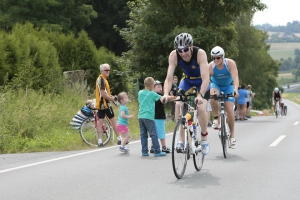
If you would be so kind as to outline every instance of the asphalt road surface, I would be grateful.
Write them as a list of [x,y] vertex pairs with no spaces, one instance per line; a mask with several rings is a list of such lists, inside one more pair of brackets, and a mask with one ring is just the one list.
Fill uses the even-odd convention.
[[[142,157],[140,141],[131,141],[129,145],[131,152],[126,154],[119,151],[118,146],[100,148],[83,151],[12,154],[0,155],[0,200],[64,200],[127,199],[132,200],[139,199],[156,199],[161,200],[176,199],[199,199],[216,200],[223,199],[227,200],[254,199],[272,200],[281,199],[300,199],[300,106],[285,99],[288,108],[288,115],[277,118],[273,116],[264,116],[252,117],[249,121],[236,121],[236,130],[237,148],[233,150],[229,149],[229,154],[227,158],[223,158],[221,145],[217,132],[209,127],[209,139],[211,150],[205,158],[204,165],[201,171],[197,172],[194,168],[193,161],[189,159],[184,178],[177,181],[172,169],[171,153],[164,157]],[[169,147],[171,146],[172,134],[168,134],[166,139]]]

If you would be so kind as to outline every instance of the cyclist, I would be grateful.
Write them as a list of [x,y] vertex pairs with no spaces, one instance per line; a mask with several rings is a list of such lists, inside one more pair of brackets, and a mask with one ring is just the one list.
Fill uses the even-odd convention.
[[284,110],[283,114],[284,113],[285,116],[287,112],[287,104],[286,106],[282,100],[281,102],[281,108],[283,112]]
[[[187,33],[181,33],[175,37],[174,44],[175,49],[170,53],[168,62],[169,64],[166,78],[164,84],[164,95],[165,103],[168,99],[168,95],[172,85],[173,75],[176,68],[178,66],[182,69],[183,73],[183,77],[179,84],[178,88],[186,92],[194,86],[196,86],[198,90],[198,95],[193,101],[198,103],[198,120],[202,131],[201,136],[201,144],[202,152],[205,156],[209,151],[209,143],[207,140],[207,116],[206,109],[207,101],[209,98],[209,75],[207,57],[206,52],[198,47],[193,46],[193,39],[191,35]],[[182,102],[176,102],[175,115],[176,120],[179,118],[180,106],[184,106]],[[183,142],[179,141],[176,148],[183,148]]]
[[[233,94],[235,91],[235,97],[239,97],[238,96],[238,91],[239,81],[238,72],[235,61],[231,59],[225,58],[225,54],[224,50],[219,46],[215,46],[211,51],[211,57],[213,61],[209,63],[209,72],[211,76],[210,93],[212,95],[217,94],[218,96],[222,90],[226,96],[228,94]],[[234,123],[235,119],[234,114],[234,107],[235,99],[234,97],[230,97],[225,100],[225,107],[227,115],[227,120],[230,130],[231,135],[230,136],[230,143],[231,141],[230,147],[235,149],[237,145],[234,132]],[[210,100],[214,118],[212,128],[217,129],[221,128],[218,122],[218,101],[213,99]]]
[[272,94],[272,98],[274,103],[274,111],[275,113],[276,104],[279,100],[280,105],[279,103],[280,106],[281,104],[282,97],[281,92],[278,87],[276,87],[273,92]]

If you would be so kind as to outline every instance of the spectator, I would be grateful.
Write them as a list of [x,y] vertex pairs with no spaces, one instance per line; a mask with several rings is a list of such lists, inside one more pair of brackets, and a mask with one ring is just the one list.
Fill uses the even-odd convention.
[[253,98],[255,95],[254,91],[253,93],[251,89],[253,88],[251,87],[253,86],[249,85],[247,86],[248,96],[249,94],[248,98],[249,100],[246,113],[246,118],[251,118],[250,113],[251,107],[252,109],[252,104],[253,104],[252,102]]
[[246,87],[244,83],[242,86],[241,84],[241,88],[238,91],[239,95],[238,97],[237,112],[239,116],[239,119],[243,121],[245,118],[245,107],[247,95],[248,95],[246,90],[245,89]]

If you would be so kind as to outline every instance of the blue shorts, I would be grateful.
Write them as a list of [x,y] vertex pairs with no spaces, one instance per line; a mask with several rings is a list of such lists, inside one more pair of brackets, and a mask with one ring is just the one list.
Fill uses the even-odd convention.
[[153,120],[155,121],[156,128],[159,140],[160,139],[165,139],[166,135],[165,128],[165,120],[163,119],[157,119]]
[[[232,94],[234,91],[234,87],[235,86],[231,85],[225,87],[221,87],[214,83],[210,83],[210,88],[216,88],[219,92],[219,94],[222,90],[224,93],[225,94]],[[230,97],[227,99],[225,99],[225,102],[230,102],[234,103],[235,102],[235,98],[234,97]]]
[[[197,88],[199,92],[202,84],[202,80],[201,78],[197,79],[189,79],[183,78],[180,82],[179,86],[177,87],[185,91],[186,92],[194,86],[197,87]],[[210,89],[208,85],[208,87],[206,91],[208,91]]]

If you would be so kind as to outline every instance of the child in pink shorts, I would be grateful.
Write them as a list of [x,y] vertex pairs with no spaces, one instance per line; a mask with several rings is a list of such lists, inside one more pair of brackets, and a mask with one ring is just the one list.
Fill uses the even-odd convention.
[[126,147],[125,146],[125,145],[128,140],[130,136],[130,132],[128,128],[129,122],[127,121],[135,116],[133,115],[129,115],[129,111],[126,105],[129,101],[129,100],[128,96],[126,92],[122,92],[118,94],[118,102],[120,103],[120,107],[118,115],[117,128],[120,134],[122,134],[122,138],[121,142],[120,151],[124,152],[128,152],[130,148]]

